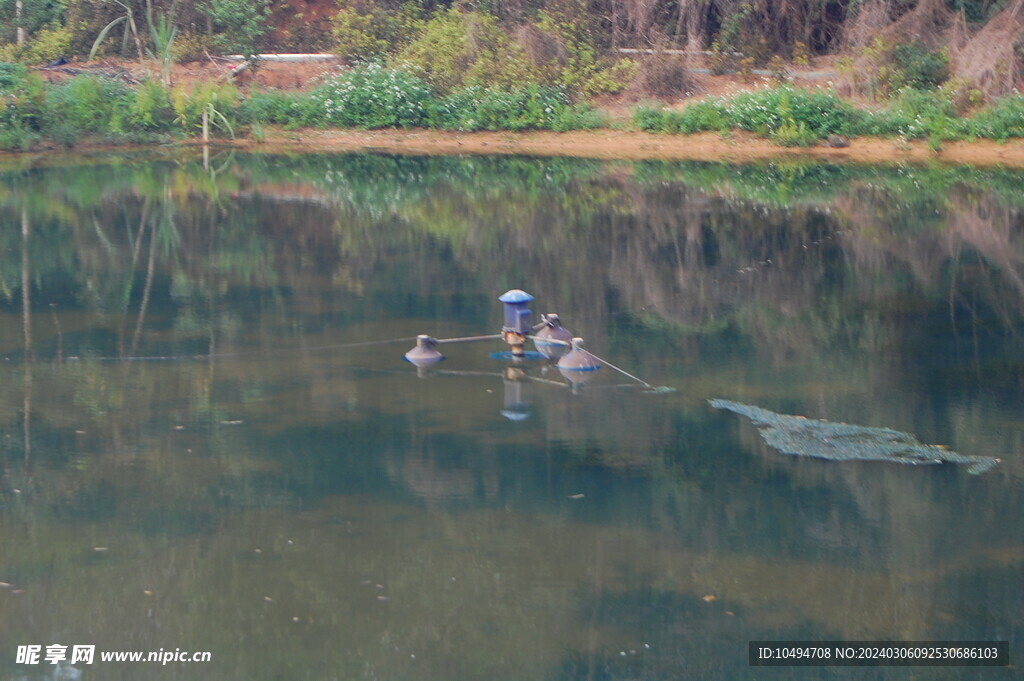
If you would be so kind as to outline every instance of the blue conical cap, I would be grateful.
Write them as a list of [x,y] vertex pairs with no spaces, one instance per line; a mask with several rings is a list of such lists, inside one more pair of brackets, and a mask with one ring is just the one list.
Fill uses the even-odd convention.
[[513,304],[520,303],[525,303],[534,300],[533,296],[522,290],[518,289],[512,289],[501,295],[498,299],[500,302]]

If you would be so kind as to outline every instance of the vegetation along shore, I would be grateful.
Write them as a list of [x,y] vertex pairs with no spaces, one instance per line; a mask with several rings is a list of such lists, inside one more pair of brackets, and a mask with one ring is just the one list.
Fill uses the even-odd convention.
[[[411,152],[536,153],[634,158],[760,158],[790,147],[812,155],[865,161],[939,158],[954,162],[1024,165],[1024,96],[1019,93],[1024,63],[1024,0],[865,0],[859,1],[677,0],[642,3],[631,0],[548,0],[538,3],[412,3],[395,0],[136,0],[114,3],[101,0],[23,0],[0,8],[0,150],[19,151],[99,145],[154,144],[207,138],[345,149],[375,147]],[[335,60],[284,65],[267,63],[260,53],[309,52],[333,55]]]

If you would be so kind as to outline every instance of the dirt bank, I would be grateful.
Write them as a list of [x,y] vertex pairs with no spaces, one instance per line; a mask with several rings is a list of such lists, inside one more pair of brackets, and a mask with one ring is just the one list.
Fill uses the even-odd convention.
[[724,136],[713,133],[682,136],[611,130],[565,132],[532,132],[526,133],[492,132],[465,133],[421,130],[317,130],[295,131],[268,130],[265,141],[259,144],[249,140],[235,142],[237,146],[254,149],[312,151],[382,151],[407,154],[491,154],[561,156],[629,160],[691,160],[745,162],[792,158],[805,158],[833,162],[874,163],[931,162],[1024,168],[1024,141],[1017,140],[1002,144],[989,141],[945,143],[940,151],[932,151],[924,141],[909,143],[895,140],[871,138],[854,138],[846,148],[784,148],[750,134],[734,133]]
[[[266,152],[381,152],[412,155],[500,155],[556,156],[633,161],[641,160],[714,161],[737,163],[802,159],[833,163],[877,164],[922,163],[961,164],[983,167],[1024,168],[1024,140],[1015,140],[1002,144],[986,140],[946,143],[940,151],[932,151],[924,141],[908,143],[891,139],[855,138],[847,148],[784,148],[747,133],[680,135],[663,135],[629,131],[609,130],[565,132],[485,132],[467,133],[426,130],[315,130],[289,131],[267,128],[262,143],[252,139],[216,140],[209,145],[213,149],[229,147]],[[203,147],[197,139],[175,145],[136,145],[114,146],[83,143],[68,150],[51,144],[29,152],[0,151],[0,157],[20,164],[26,162],[59,165],[73,159],[120,151],[151,151],[162,154],[174,153],[175,147],[199,150]]]

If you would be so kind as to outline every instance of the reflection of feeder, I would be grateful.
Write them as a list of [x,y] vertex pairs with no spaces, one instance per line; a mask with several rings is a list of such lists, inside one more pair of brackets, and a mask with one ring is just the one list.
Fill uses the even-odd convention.
[[594,377],[594,370],[572,370],[559,367],[559,372],[569,383],[573,393],[576,394]]
[[504,324],[502,330],[502,339],[510,345],[513,355],[517,357],[523,357],[525,353],[524,347],[527,336],[532,330],[531,319],[531,312],[526,305],[533,300],[533,296],[519,289],[511,289],[497,299],[504,304]]
[[416,346],[405,354],[405,359],[411,363],[418,367],[425,367],[437,363],[445,358],[436,348],[436,340],[428,335],[422,334],[417,336],[417,342]]
[[530,417],[529,404],[526,394],[526,373],[521,369],[513,367],[507,367],[503,373],[504,395],[503,409],[499,413],[510,421],[522,421]]
[[601,367],[600,361],[583,347],[584,340],[579,337],[572,338],[570,351],[560,359],[556,365],[561,373],[572,385],[574,389],[589,381],[595,371]]
[[559,315],[554,313],[542,315],[544,326],[534,336],[534,343],[537,350],[549,359],[559,359],[569,351],[569,343],[573,337],[571,333],[561,326]]

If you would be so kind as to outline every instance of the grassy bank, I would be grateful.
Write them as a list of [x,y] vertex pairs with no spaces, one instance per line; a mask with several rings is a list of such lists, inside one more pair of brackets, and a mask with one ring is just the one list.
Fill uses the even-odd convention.
[[205,132],[211,137],[265,140],[271,125],[286,129],[429,129],[443,131],[565,131],[632,127],[640,131],[673,134],[744,131],[783,146],[813,146],[840,138],[871,136],[906,141],[924,139],[933,151],[952,141],[1001,140],[1024,137],[1024,96],[1012,93],[989,106],[963,115],[952,97],[941,91],[903,90],[881,107],[871,110],[858,108],[828,91],[799,89],[786,84],[725,97],[704,99],[677,110],[642,104],[633,109],[629,123],[615,122],[586,101],[573,101],[564,88],[534,84],[503,88],[472,85],[442,94],[410,70],[364,65],[336,74],[309,91],[250,89],[246,94],[228,82],[202,82],[190,88],[166,86],[154,79],[135,86],[102,76],[81,75],[61,83],[45,83],[21,65],[0,62],[0,150],[26,150],[43,145],[157,143],[196,138]]
[[678,111],[643,105],[634,111],[632,121],[638,129],[652,132],[693,134],[697,132],[741,130],[755,133],[783,146],[811,146],[830,139],[868,136],[909,140],[926,139],[930,147],[937,150],[944,142],[983,139],[1003,141],[1024,136],[1024,96],[1016,93],[1003,97],[990,106],[965,113],[959,109],[954,95],[942,90],[924,91],[907,88],[898,92],[885,105],[871,110],[858,108],[826,90],[806,90],[784,85],[725,97],[706,99]]
[[117,143],[158,142],[192,138],[203,134],[223,138],[246,136],[260,142],[266,125],[288,128],[420,128],[467,131],[488,130],[576,130],[600,127],[607,123],[601,113],[589,105],[572,103],[563,88],[531,84],[516,88],[465,87],[441,96],[420,77],[401,69],[389,69],[374,64],[357,67],[327,79],[311,91],[251,90],[245,94],[228,82],[203,82],[191,88],[166,86],[152,79],[132,88],[117,80],[84,74],[62,83],[45,83],[19,64],[0,63],[0,150],[27,150],[45,142],[70,147],[82,142]]

